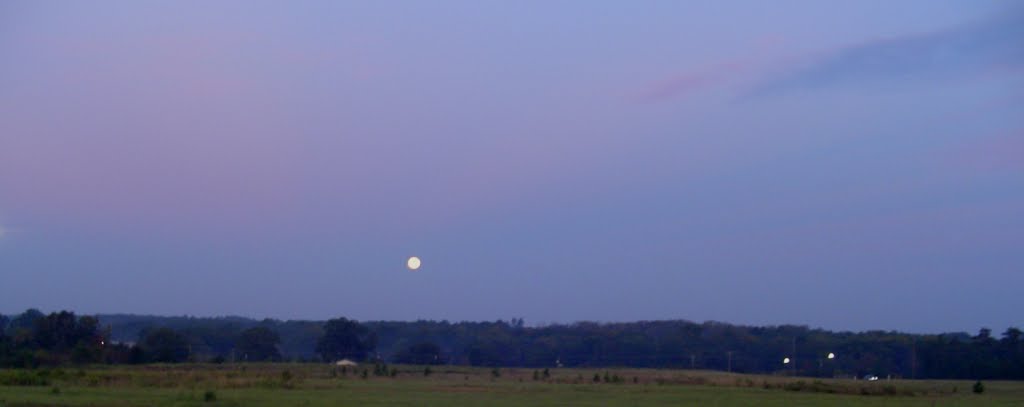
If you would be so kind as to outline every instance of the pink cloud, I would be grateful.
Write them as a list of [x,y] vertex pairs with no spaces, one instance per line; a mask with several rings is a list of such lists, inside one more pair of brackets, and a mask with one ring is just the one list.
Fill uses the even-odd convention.
[[775,71],[779,66],[801,62],[805,57],[786,56],[782,49],[789,44],[787,39],[779,34],[770,34],[755,38],[748,49],[744,50],[744,56],[707,64],[650,84],[638,92],[638,100],[645,102],[656,102],[690,96],[696,93],[724,87],[742,82],[751,78],[758,78]]
[[1024,170],[1024,129],[1017,130],[993,136],[974,139],[948,148],[943,155],[947,161],[964,168],[985,171]]

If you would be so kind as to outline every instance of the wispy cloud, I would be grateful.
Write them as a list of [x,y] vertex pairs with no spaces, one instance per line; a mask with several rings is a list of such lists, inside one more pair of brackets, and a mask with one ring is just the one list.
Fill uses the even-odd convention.
[[716,64],[680,74],[652,84],[639,93],[639,100],[643,102],[656,102],[690,95],[697,92],[726,85],[738,79],[757,67],[756,61],[744,60],[734,60]]
[[641,94],[640,100],[644,102],[660,101],[689,96],[702,91],[732,87],[744,97],[773,95],[793,90],[866,83],[872,81],[955,80],[961,78],[973,78],[1022,74],[1024,66],[1024,7],[980,21],[928,32],[868,40],[803,54],[779,55],[718,63],[686,72],[650,85]]
[[749,94],[762,95],[803,88],[814,88],[872,81],[954,80],[958,78],[1019,73],[1024,63],[1024,8],[1009,13],[974,23],[923,33],[871,40],[843,46],[817,53],[802,64],[796,64],[776,75],[767,77],[754,86]]

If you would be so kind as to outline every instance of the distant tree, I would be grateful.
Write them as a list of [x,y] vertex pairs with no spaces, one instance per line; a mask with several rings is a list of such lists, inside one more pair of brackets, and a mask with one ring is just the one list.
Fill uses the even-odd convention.
[[236,347],[242,356],[243,360],[252,361],[268,361],[279,360],[281,357],[278,347],[280,342],[280,338],[277,333],[266,327],[258,326],[244,331],[240,334],[236,342]]
[[985,387],[981,381],[976,381],[974,385],[972,387],[972,391],[977,394],[980,394],[984,392],[985,388]]
[[169,328],[159,328],[144,333],[144,338],[140,341],[143,350],[151,362],[178,363],[186,361],[189,356],[189,350],[188,343],[185,337],[176,331]]
[[426,365],[441,363],[440,352],[439,346],[433,343],[426,342],[413,345],[401,351],[395,355],[394,359],[395,363]]
[[355,321],[344,318],[335,318],[327,321],[324,326],[324,333],[317,343],[316,352],[326,361],[332,361],[346,358],[360,361],[365,360],[368,354],[376,348],[376,336],[364,326]]
[[136,345],[130,347],[128,359],[130,364],[139,364],[146,363],[148,358],[145,352],[141,346]]
[[37,309],[31,308],[18,315],[9,322],[8,327],[8,332],[11,336],[15,336],[19,330],[30,330],[35,326],[35,321],[44,317],[45,315]]
[[32,334],[35,343],[39,348],[61,353],[67,352],[76,347],[89,348],[98,348],[101,339],[98,329],[98,322],[96,318],[90,317],[77,318],[73,312],[62,311],[58,313],[52,313],[44,317],[35,319]]
[[5,336],[7,327],[10,321],[9,317],[6,316],[2,314],[0,314],[0,337],[1,337]]
[[1022,336],[1022,332],[1020,329],[1013,327],[1009,327],[1002,335],[1004,341],[1011,344],[1016,344],[1020,342]]
[[976,339],[984,341],[991,339],[991,329],[987,328],[981,328],[979,331],[978,336],[977,334]]

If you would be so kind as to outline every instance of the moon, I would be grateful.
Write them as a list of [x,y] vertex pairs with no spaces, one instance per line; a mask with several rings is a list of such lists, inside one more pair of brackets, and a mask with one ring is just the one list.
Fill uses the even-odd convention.
[[407,265],[408,269],[414,271],[420,268],[421,264],[421,260],[417,257],[415,256],[411,256],[407,261]]

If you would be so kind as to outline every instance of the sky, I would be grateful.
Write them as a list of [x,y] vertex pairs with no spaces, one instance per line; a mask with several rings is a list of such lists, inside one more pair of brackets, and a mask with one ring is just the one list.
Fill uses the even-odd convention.
[[[323,319],[340,316],[362,320],[489,320],[523,318],[529,324],[676,319],[762,325],[797,324],[841,330],[966,331],[1024,325],[1024,74],[1024,7],[1013,1],[942,0],[868,1],[374,1],[143,1],[58,2],[0,1],[0,314],[34,307],[47,311]],[[419,271],[404,268],[412,254],[423,259]]]

